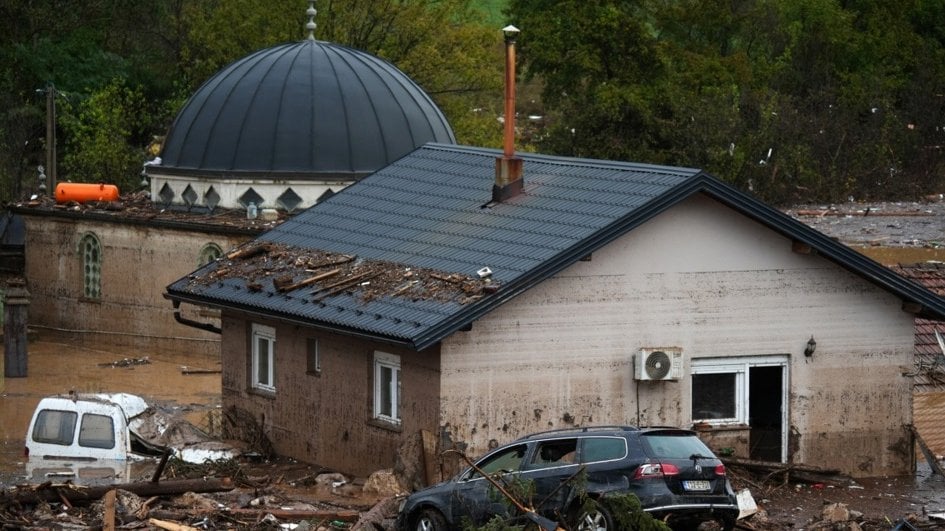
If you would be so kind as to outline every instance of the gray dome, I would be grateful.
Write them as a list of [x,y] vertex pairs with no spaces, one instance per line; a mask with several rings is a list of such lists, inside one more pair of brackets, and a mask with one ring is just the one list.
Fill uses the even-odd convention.
[[392,64],[362,51],[311,39],[261,50],[227,66],[198,89],[178,115],[165,140],[160,165],[165,168],[209,174],[219,173],[288,174],[299,177],[350,179],[363,176],[385,166],[427,142],[455,143],[453,132],[440,110],[423,90]]

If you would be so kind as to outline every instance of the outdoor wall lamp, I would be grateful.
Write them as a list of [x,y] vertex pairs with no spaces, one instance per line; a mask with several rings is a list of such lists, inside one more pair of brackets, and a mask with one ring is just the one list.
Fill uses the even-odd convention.
[[816,347],[816,342],[814,339],[813,334],[810,339],[807,343],[803,354],[807,357],[812,357],[815,351]]

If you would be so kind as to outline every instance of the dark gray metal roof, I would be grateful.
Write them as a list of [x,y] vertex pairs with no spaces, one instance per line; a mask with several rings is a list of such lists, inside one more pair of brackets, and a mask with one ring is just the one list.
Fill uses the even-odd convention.
[[392,162],[427,142],[455,143],[454,135],[445,117],[425,92],[402,72],[388,62],[358,50],[317,40],[305,40],[258,51],[225,67],[195,92],[178,115],[164,142],[160,167],[173,170],[200,170],[203,175],[215,172],[290,173],[295,177],[311,174],[315,178],[349,179],[365,175]]
[[[691,195],[703,193],[790,238],[809,244],[814,251],[922,308],[922,314],[945,318],[945,301],[915,283],[709,175],[695,169],[524,154],[525,192],[503,203],[490,204],[497,150],[429,144],[260,236],[260,240],[302,248],[320,250],[473,276],[480,268],[489,267],[499,287],[496,292],[471,304],[392,297],[379,297],[366,302],[350,295],[337,295],[313,303],[310,296],[279,293],[268,283],[258,292],[248,292],[244,280],[232,278],[208,284],[196,284],[184,278],[167,287],[169,298],[223,307],[425,349],[512,298]],[[212,264],[191,276],[206,277],[216,265]]]

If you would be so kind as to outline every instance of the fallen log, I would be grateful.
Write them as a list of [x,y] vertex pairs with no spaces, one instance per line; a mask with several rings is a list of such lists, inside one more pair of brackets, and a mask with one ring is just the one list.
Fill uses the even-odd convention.
[[13,490],[0,492],[0,505],[13,502],[32,504],[42,501],[51,502],[61,502],[63,497],[73,505],[87,503],[103,498],[107,492],[116,489],[125,490],[142,497],[173,495],[179,495],[188,492],[202,493],[209,492],[223,492],[232,490],[235,486],[231,478],[207,478],[203,479],[171,480],[160,482],[147,481],[105,486],[86,487],[69,484],[50,484],[37,487],[19,487]]
[[402,496],[392,496],[384,499],[375,504],[372,508],[362,514],[350,529],[350,531],[373,531],[377,529],[385,529],[385,522],[396,517],[399,504],[403,498]]
[[780,475],[784,477],[808,483],[822,483],[840,485],[852,483],[852,478],[843,473],[838,469],[825,469],[820,467],[795,463],[784,463],[754,460],[741,458],[726,457],[719,459],[727,466],[735,466],[750,470],[767,473],[768,478]]

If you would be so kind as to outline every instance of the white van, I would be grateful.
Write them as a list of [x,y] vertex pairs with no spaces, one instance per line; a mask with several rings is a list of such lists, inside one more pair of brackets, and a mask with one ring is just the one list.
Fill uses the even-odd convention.
[[43,398],[36,407],[26,435],[27,476],[34,480],[45,481],[56,477],[77,480],[84,483],[101,482],[102,476],[124,482],[132,479],[128,462],[146,460],[153,462],[155,456],[161,456],[168,448],[178,457],[189,462],[202,463],[208,459],[232,458],[238,453],[230,446],[213,440],[185,421],[158,412],[139,396],[125,393],[70,394]]

